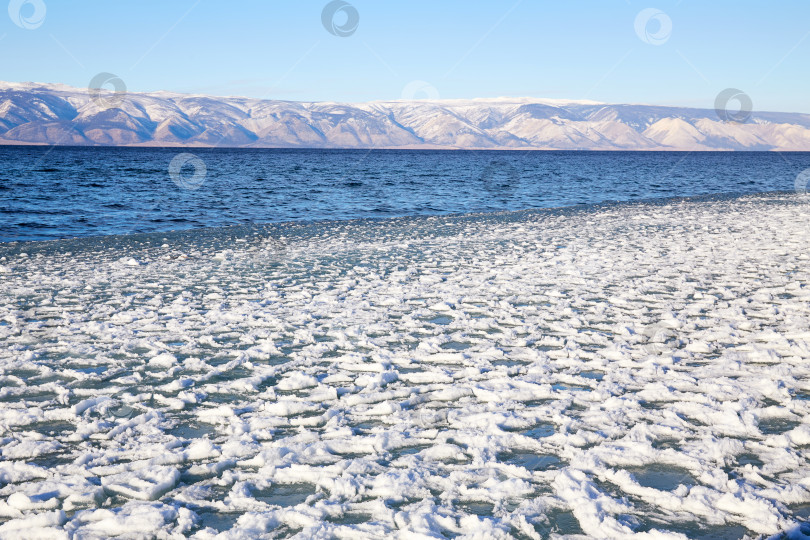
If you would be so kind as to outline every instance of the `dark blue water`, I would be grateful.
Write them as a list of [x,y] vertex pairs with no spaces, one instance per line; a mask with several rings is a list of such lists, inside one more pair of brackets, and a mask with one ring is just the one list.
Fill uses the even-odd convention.
[[209,149],[190,150],[206,165],[205,178],[195,177],[191,164],[181,168],[174,182],[169,172],[170,163],[183,149],[0,147],[0,238],[1,242],[160,231],[250,223],[424,215],[540,208],[670,197],[794,190],[795,176],[810,166],[810,153],[732,153],[457,151]]

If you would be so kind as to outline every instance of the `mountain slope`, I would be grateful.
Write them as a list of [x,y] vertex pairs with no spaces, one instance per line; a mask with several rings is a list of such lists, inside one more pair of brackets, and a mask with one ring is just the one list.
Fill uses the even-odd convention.
[[429,148],[604,150],[747,150],[810,151],[810,114],[754,113],[745,124],[721,122],[713,110],[639,105],[610,105],[593,102],[519,98],[456,100],[384,101],[356,104],[325,102],[294,102],[235,97],[217,97],[159,92],[153,93],[103,94],[101,100],[93,100],[89,91],[56,84],[0,83],[0,144],[171,146],[192,147]]

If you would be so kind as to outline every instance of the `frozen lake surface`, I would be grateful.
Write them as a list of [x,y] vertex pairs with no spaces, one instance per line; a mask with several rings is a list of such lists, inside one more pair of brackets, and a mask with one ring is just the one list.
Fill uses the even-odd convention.
[[0,245],[0,538],[141,536],[352,538],[543,538],[582,535],[607,538],[753,538],[793,528],[810,514],[810,199],[791,193],[495,214],[240,227]]

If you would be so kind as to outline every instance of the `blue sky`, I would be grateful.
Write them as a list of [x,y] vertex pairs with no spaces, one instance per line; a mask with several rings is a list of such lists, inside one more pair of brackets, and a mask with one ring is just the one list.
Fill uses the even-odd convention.
[[[810,1],[792,1],[602,0],[512,1],[498,2],[350,0],[360,19],[356,30],[345,38],[330,34],[322,23],[324,0],[173,0],[169,1],[51,0],[12,0],[8,16],[0,11],[0,79],[14,81],[60,82],[84,88],[99,71],[117,74],[132,92],[163,90],[298,100],[359,101],[400,98],[413,81],[426,81],[432,93],[443,98],[526,96],[711,107],[718,93],[731,86],[749,94],[757,110],[810,112]],[[655,16],[637,34],[636,17],[647,8],[656,8],[666,19]],[[345,22],[346,10],[337,13],[333,22],[340,27]]]

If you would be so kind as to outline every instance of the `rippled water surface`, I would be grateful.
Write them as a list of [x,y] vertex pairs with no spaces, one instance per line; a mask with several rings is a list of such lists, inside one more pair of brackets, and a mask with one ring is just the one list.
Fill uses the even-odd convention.
[[[53,239],[69,237],[161,231],[249,223],[425,215],[565,206],[593,203],[708,194],[793,190],[797,174],[810,166],[810,153],[535,152],[338,150],[196,149],[192,151],[205,163],[206,175],[198,189],[181,188],[170,178],[169,165],[181,149],[0,147],[0,241]],[[191,166],[181,169],[181,183],[192,178]]]

